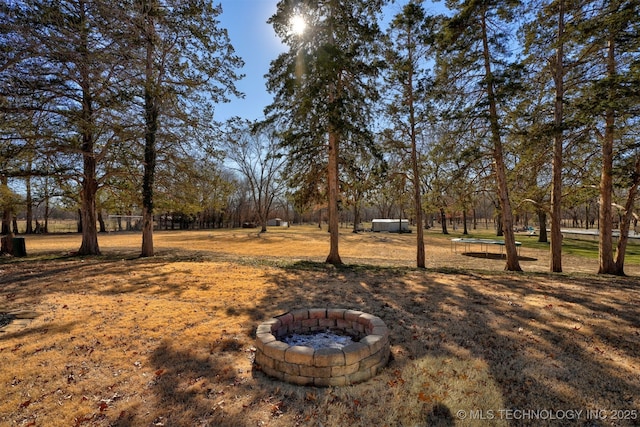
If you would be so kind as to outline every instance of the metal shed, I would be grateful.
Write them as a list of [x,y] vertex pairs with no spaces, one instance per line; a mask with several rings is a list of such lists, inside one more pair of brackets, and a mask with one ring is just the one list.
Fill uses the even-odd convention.
[[412,231],[409,228],[409,221],[406,219],[372,219],[372,231],[375,232],[404,232],[408,233]]

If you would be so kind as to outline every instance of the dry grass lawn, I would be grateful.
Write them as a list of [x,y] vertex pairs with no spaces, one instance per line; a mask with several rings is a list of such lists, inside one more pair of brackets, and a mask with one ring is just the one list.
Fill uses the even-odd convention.
[[[428,234],[428,269],[414,269],[415,235],[343,232],[340,251],[346,266],[337,269],[323,263],[328,250],[328,234],[310,226],[270,230],[262,236],[251,230],[160,232],[155,234],[156,258],[139,259],[139,234],[112,234],[99,236],[103,257],[69,257],[80,245],[79,235],[27,237],[27,259],[0,259],[0,314],[15,321],[0,332],[0,426],[458,426],[533,425],[640,426],[640,265],[628,265],[629,278],[596,276],[597,261],[566,257],[563,274],[548,274],[548,253],[525,247],[521,250],[523,274],[503,272],[504,260],[454,254],[447,240]],[[380,374],[369,382],[341,388],[298,387],[270,379],[253,366],[255,327],[263,320],[294,308],[339,307],[358,309],[381,317],[391,330],[392,360]]]

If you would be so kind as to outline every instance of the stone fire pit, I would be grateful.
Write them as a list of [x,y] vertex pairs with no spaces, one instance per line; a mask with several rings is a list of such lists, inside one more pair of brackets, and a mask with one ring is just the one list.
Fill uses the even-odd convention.
[[[256,353],[255,362],[266,375],[288,382],[299,385],[328,386],[343,386],[368,380],[377,374],[379,370],[387,364],[390,354],[388,329],[383,321],[378,317],[359,311],[344,309],[311,308],[292,311],[275,317],[259,325],[256,334]],[[290,334],[312,334],[321,331],[329,331],[350,336],[354,342],[341,348],[313,348],[309,346],[290,345],[282,340]]]

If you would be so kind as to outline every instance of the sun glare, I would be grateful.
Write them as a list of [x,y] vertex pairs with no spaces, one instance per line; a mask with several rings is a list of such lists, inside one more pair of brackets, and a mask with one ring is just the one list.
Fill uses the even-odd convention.
[[298,35],[302,35],[304,32],[306,28],[306,23],[304,19],[301,15],[296,15],[291,18],[291,22],[290,24],[292,33]]

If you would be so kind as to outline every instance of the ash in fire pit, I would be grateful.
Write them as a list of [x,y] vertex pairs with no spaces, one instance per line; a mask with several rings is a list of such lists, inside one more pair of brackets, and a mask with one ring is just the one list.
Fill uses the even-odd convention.
[[319,332],[311,334],[298,334],[296,333],[289,335],[283,339],[284,342],[292,346],[305,346],[310,347],[316,350],[323,348],[333,348],[340,349],[354,342],[351,336],[335,333],[331,331],[326,331],[324,332]]
[[[312,308],[292,311],[275,317],[259,325],[256,332],[256,365],[267,375],[293,384],[321,386],[342,386],[365,381],[373,377],[387,364],[390,354],[389,332],[384,322],[378,317],[359,311],[344,309]],[[323,335],[328,332],[337,337],[331,337],[330,343],[325,342]],[[343,342],[341,347],[334,344],[345,338],[349,338],[352,342]],[[314,345],[310,345],[308,341],[297,341],[310,338],[314,341]],[[288,341],[288,337],[295,338],[294,342]]]

